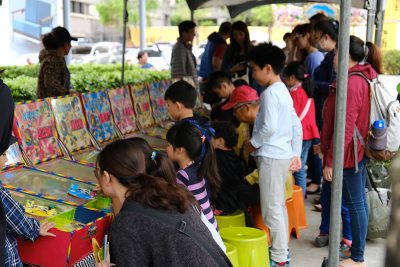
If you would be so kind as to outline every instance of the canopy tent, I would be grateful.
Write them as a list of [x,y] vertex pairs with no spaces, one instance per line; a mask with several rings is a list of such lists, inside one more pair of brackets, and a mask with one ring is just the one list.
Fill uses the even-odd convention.
[[[242,3],[233,5],[229,4],[227,7],[231,17],[235,17],[241,13],[252,8],[264,5],[271,4],[283,4],[297,2],[306,2],[327,3],[338,3],[341,1],[329,0],[317,0],[301,1],[279,0],[262,0],[258,1],[242,1]],[[353,1],[352,2],[352,6],[355,7],[360,8],[364,8],[364,0],[355,0]],[[215,2],[214,1],[210,1],[207,3],[203,3],[206,5],[211,2]],[[201,9],[204,6],[200,6]]]
[[[298,3],[316,2],[319,3],[335,3],[339,4],[341,0],[304,0],[306,1],[298,0],[261,0],[257,1],[235,0],[186,0],[188,7],[192,10],[216,6],[227,6],[229,10],[233,9],[234,10],[242,10],[239,12],[235,11],[235,13],[230,13],[232,17],[236,16],[238,14],[251,8],[263,5],[270,4]],[[361,0],[352,0],[352,7],[364,8],[364,3],[367,1]]]

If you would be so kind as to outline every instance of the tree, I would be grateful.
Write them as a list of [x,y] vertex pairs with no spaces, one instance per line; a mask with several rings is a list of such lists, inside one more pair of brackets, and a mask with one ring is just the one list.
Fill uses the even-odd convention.
[[249,10],[239,15],[234,19],[237,20],[241,20],[247,23],[247,25],[252,26],[271,26],[273,23],[273,13],[272,6],[270,5],[264,5],[266,6],[257,7]]
[[[123,24],[123,14],[124,0],[101,0],[96,6],[97,12],[98,10],[100,20],[102,24],[107,25],[111,25],[119,27]],[[135,25],[135,26],[139,24],[139,0],[133,1],[127,1],[127,8],[129,17],[128,22],[129,25]],[[158,5],[157,4],[157,0],[146,0],[146,13],[153,10],[157,9]],[[147,20],[149,25],[151,25],[151,20],[147,15]]]

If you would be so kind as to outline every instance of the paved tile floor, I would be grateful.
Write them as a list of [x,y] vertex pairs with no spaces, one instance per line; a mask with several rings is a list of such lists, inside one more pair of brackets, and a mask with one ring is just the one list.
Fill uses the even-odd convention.
[[[312,243],[314,239],[319,233],[320,213],[318,212],[312,211],[313,207],[312,202],[316,196],[310,196],[305,201],[307,217],[308,228],[301,230],[301,236],[299,240],[292,237],[289,245],[291,250],[292,263],[290,267],[320,267],[324,257],[327,257],[328,253],[328,247],[320,248],[316,248]],[[366,253],[365,254],[366,262],[368,267],[382,267],[385,255],[386,239],[375,239],[377,240],[367,241]]]

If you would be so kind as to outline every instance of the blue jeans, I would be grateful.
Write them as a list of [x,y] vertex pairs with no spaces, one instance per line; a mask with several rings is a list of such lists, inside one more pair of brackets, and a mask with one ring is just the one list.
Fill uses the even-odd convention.
[[307,185],[306,178],[307,174],[305,169],[308,153],[312,145],[313,140],[303,140],[302,144],[301,159],[302,165],[300,170],[294,173],[293,174],[293,175],[295,179],[295,184],[301,187],[303,191],[303,195],[305,198]]
[[356,174],[354,168],[343,169],[343,190],[342,192],[345,203],[349,210],[351,229],[353,236],[352,246],[350,250],[352,259],[357,262],[364,262],[364,253],[366,241],[368,225],[368,207],[365,189],[366,181],[366,174],[365,163],[363,160],[359,165],[359,172]]
[[[320,199],[321,204],[322,208],[321,216],[320,233],[323,234],[329,234],[330,213],[331,197],[331,183],[324,180],[322,184],[322,189]],[[342,228],[343,232],[342,235],[344,239],[352,240],[352,231],[350,223],[350,215],[348,210],[345,204],[344,198],[342,195],[342,205],[341,209],[342,221]]]

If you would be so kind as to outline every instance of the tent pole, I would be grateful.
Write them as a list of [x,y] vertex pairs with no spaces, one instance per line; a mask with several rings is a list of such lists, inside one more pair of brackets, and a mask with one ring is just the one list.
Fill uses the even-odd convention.
[[365,1],[365,7],[368,11],[367,24],[367,28],[366,41],[371,42],[372,42],[373,36],[373,30],[375,21],[377,2],[377,0],[369,0]]
[[381,47],[382,37],[383,27],[385,10],[386,8],[386,0],[378,0],[377,7],[376,27],[375,30],[375,44],[380,47]]
[[145,35],[146,31],[146,0],[140,0],[139,4],[140,20],[140,49],[143,51],[146,45],[146,39]]
[[[71,5],[71,1],[69,0],[63,0],[63,26],[70,31],[70,21]],[[71,60],[71,53],[69,53],[69,54],[65,56],[66,63],[69,64]]]
[[338,55],[339,57],[335,110],[334,133],[333,176],[331,199],[330,220],[329,249],[328,267],[337,267],[339,264],[339,252],[341,216],[342,187],[343,181],[344,138],[345,138],[346,111],[347,91],[348,73],[349,53],[350,31],[350,15],[352,3],[348,0],[341,0],[340,11],[339,47]]
[[124,80],[125,60],[126,42],[126,31],[128,18],[127,5],[127,0],[122,0],[124,1],[123,20],[123,30],[122,55],[122,62],[121,81],[121,87],[123,87],[125,85]]

